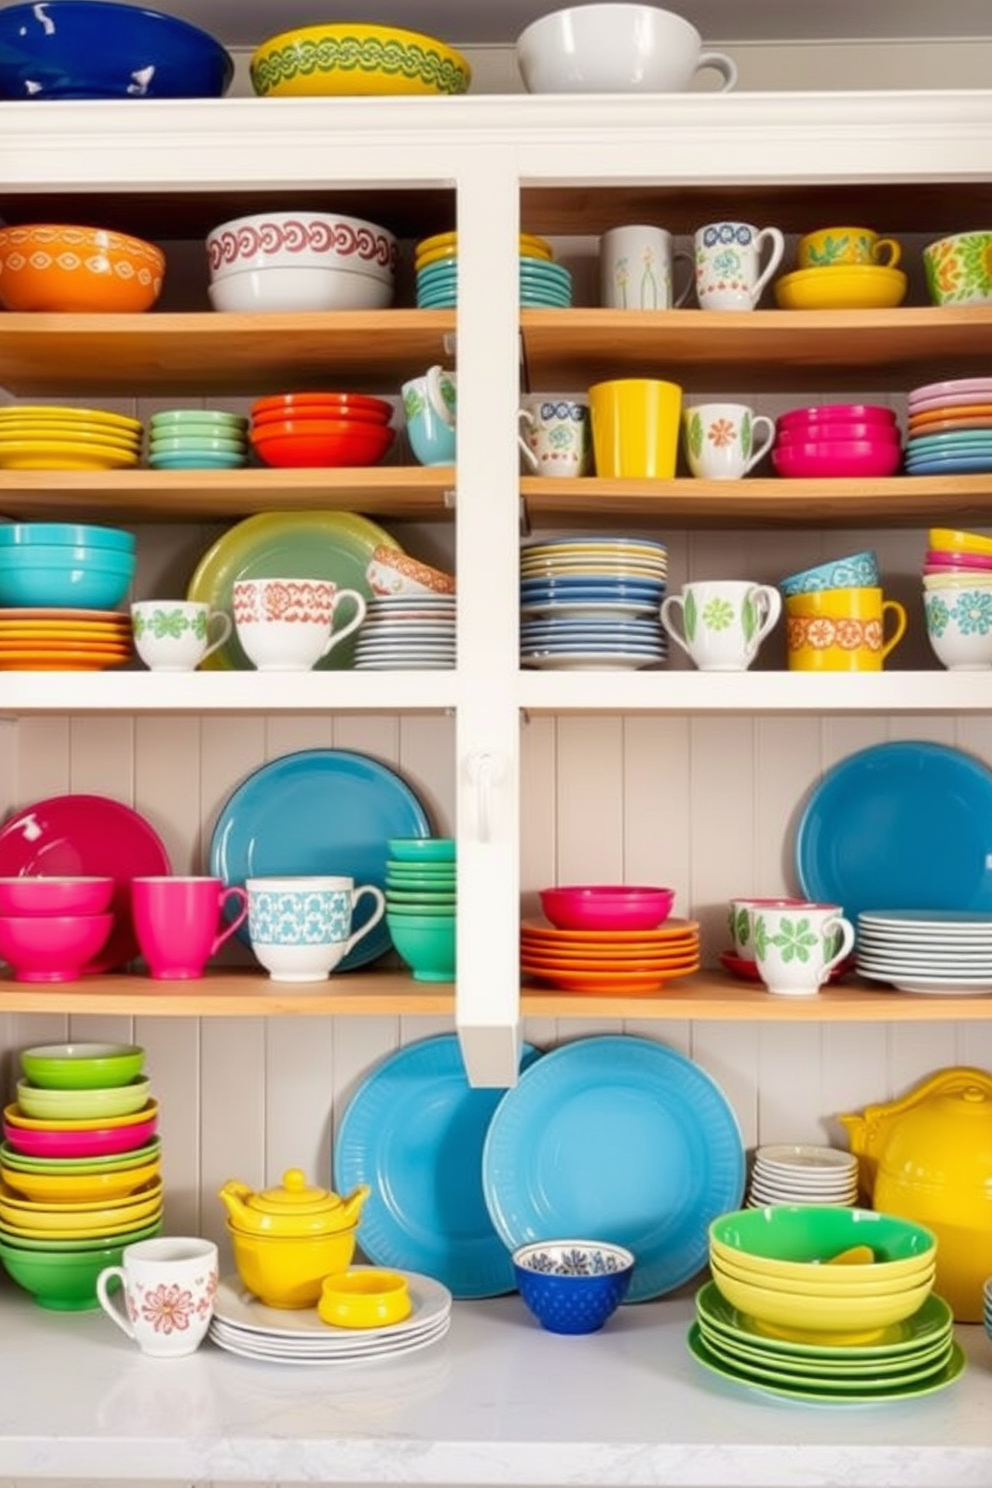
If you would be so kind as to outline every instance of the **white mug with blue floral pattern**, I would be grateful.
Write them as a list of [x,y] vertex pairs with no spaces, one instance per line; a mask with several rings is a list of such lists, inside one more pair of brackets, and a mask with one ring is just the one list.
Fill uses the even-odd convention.
[[[247,879],[249,937],[253,952],[276,982],[323,982],[344,957],[380,922],[386,909],[383,891],[372,884],[356,886],[352,877],[298,876]],[[374,900],[373,914],[357,931],[352,931],[353,911],[364,896]]]
[[723,221],[703,225],[694,236],[696,288],[699,305],[703,310],[750,311],[756,307],[763,291],[782,261],[785,245],[782,232],[776,227],[759,228],[745,222]]

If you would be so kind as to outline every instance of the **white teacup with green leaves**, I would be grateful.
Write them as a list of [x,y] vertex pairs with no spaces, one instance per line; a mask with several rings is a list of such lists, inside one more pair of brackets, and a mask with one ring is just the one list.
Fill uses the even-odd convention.
[[683,412],[683,429],[686,457],[692,475],[697,478],[713,480],[732,480],[741,478],[754,468],[770,449],[775,439],[776,429],[775,421],[766,415],[758,414],[748,405],[726,402],[715,402],[688,406]]
[[223,645],[232,635],[232,621],[225,611],[213,610],[205,603],[182,600],[160,599],[137,602],[131,605],[132,626],[135,646],[139,656],[149,669],[157,671],[184,672],[194,670],[204,659]]
[[806,903],[781,907],[767,906],[752,912],[753,945],[757,970],[768,991],[782,996],[806,996],[816,994],[835,968],[852,952],[855,940],[855,926],[843,916],[842,905]]
[[[742,671],[750,667],[761,643],[780,618],[782,604],[778,589],[744,580],[706,580],[690,582],[682,586],[681,593],[667,596],[662,603],[660,614],[662,624],[671,638],[690,658],[698,669],[705,671]],[[674,620],[677,612],[681,625]]]

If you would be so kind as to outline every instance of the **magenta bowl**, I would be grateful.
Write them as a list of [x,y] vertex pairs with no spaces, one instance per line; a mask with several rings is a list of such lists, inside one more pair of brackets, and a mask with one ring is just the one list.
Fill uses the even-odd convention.
[[776,445],[781,446],[808,443],[868,441],[878,443],[901,443],[901,432],[896,425],[890,426],[865,422],[845,424],[829,423],[796,424],[783,429],[779,427],[776,431]]
[[61,877],[20,876],[0,878],[0,915],[23,916],[44,916],[99,915],[109,910],[115,889],[115,879],[111,876],[67,876]]
[[895,474],[902,462],[902,449],[898,444],[872,441],[834,441],[821,443],[816,442],[772,448],[771,455],[772,464],[778,475],[788,478],[883,477]]
[[158,1130],[158,1114],[129,1126],[93,1128],[89,1130],[55,1130],[15,1126],[4,1118],[2,1125],[4,1138],[14,1150],[28,1156],[69,1159],[101,1157],[133,1151],[147,1143]]
[[930,566],[963,570],[967,571],[992,570],[992,555],[988,556],[977,554],[952,552],[947,550],[938,550],[928,549],[925,555],[925,563]]
[[675,891],[667,887],[612,885],[575,885],[542,889],[539,896],[544,915],[554,927],[563,930],[608,930],[631,931],[656,929],[669,917],[674,903]]
[[11,966],[16,980],[27,982],[60,982],[79,978],[83,968],[100,950],[109,939],[114,923],[114,913],[86,915],[0,915],[0,957]]
[[845,404],[825,404],[790,410],[776,418],[777,428],[790,428],[803,424],[834,423],[860,423],[886,426],[896,423],[896,415],[890,408],[879,405]]

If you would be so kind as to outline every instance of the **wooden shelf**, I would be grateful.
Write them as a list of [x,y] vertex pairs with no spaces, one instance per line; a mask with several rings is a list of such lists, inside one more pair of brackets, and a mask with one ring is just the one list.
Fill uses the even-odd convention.
[[77,520],[82,506],[90,515],[122,521],[183,522],[221,520],[280,510],[345,510],[406,520],[443,520],[453,518],[454,467],[422,467],[378,466],[365,468],[275,470],[254,468],[226,471],[156,471],[143,468],[102,472],[0,470],[0,513],[14,520]]
[[183,392],[263,395],[287,391],[351,389],[356,379],[405,378],[450,357],[445,340],[455,329],[455,312],[391,309],[379,311],[342,311],[304,314],[158,313],[131,315],[6,313],[0,326],[0,385],[15,396],[166,396]]
[[682,382],[687,392],[724,389],[738,381],[753,391],[820,392],[851,387],[852,369],[856,367],[859,385],[903,390],[948,377],[988,372],[992,307],[940,308],[929,306],[883,310],[711,312],[697,309],[619,312],[601,309],[527,310],[520,312],[527,384],[535,390],[577,386],[604,379],[636,375],[665,377]]

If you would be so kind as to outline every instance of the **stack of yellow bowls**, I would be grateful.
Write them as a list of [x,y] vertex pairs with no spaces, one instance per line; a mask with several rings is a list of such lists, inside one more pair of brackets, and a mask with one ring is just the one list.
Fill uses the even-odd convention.
[[133,467],[138,465],[141,451],[142,423],[135,418],[101,410],[51,405],[11,405],[0,409],[0,468],[31,469],[101,470]]

